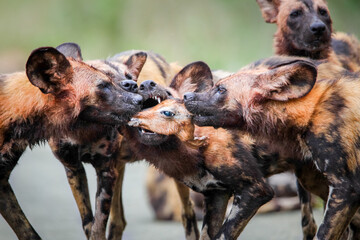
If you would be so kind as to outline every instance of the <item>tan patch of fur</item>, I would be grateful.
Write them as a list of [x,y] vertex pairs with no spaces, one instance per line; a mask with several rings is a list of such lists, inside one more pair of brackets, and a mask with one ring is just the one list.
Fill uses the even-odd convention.
[[337,32],[333,34],[333,39],[339,40],[344,42],[347,43],[350,49],[350,55],[336,55],[332,58],[336,58],[335,61],[338,61],[341,66],[341,62],[346,62],[347,67],[348,66],[349,70],[355,72],[360,71],[360,45],[359,41],[355,36],[340,32]]
[[172,219],[176,221],[181,221],[181,204],[175,184],[173,179],[163,176],[163,180],[159,181],[160,175],[159,171],[154,168],[153,166],[149,166],[146,177],[146,186],[148,194],[150,198],[149,200],[157,205],[155,202],[159,200],[163,194],[166,194],[166,201],[160,209],[156,209],[156,214],[158,219]]
[[4,87],[1,89],[0,94],[1,109],[0,110],[0,129],[4,129],[12,121],[23,119],[28,119],[30,115],[34,113],[41,112],[48,106],[54,104],[54,99],[52,95],[46,95],[42,93],[39,89],[31,84],[24,72],[15,73],[6,75],[4,82]]

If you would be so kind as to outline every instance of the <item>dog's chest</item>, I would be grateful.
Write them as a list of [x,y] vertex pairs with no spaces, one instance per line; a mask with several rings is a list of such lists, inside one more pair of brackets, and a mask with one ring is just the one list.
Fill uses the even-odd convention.
[[211,173],[206,170],[205,170],[200,173],[195,175],[187,176],[185,176],[182,180],[183,183],[190,188],[197,192],[202,192],[212,190],[226,190],[225,184],[224,184],[219,180],[214,177]]

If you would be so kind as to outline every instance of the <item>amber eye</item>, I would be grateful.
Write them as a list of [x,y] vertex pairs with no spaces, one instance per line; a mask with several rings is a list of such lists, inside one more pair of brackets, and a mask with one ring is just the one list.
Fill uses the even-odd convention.
[[295,18],[301,15],[302,14],[302,10],[293,10],[290,14],[291,19],[292,18]]
[[318,11],[319,13],[319,14],[323,16],[327,16],[328,14],[326,9],[321,8],[320,7]]
[[176,114],[170,111],[162,111],[161,114],[165,115],[167,117],[172,117]]
[[220,86],[217,88],[217,92],[221,94],[223,94],[228,90],[222,86]]

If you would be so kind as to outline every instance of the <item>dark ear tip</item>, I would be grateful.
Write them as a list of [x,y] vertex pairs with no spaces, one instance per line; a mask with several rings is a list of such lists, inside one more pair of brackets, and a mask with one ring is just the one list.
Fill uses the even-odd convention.
[[317,73],[317,67],[314,62],[310,61],[303,60],[299,61],[299,65],[300,63],[301,65],[306,67]]
[[209,69],[211,68],[208,66],[209,65],[202,61],[197,61],[192,63]]
[[42,47],[38,48],[32,51],[28,59],[28,61],[33,58],[36,57],[40,56],[42,57],[45,53],[60,54],[61,54],[58,50],[52,47]]
[[187,71],[188,68],[191,68],[195,70],[200,70],[205,71],[211,73],[211,69],[210,68],[205,62],[201,61],[195,61],[197,62],[193,62],[185,66],[181,72],[183,71]]
[[56,47],[57,49],[65,46],[71,47],[79,49],[81,49],[79,45],[73,42],[66,42],[64,43],[63,43],[59,45]]
[[136,57],[147,58],[147,53],[145,52],[139,52],[135,54]]
[[81,61],[82,59],[82,55],[80,46],[78,44],[71,42],[66,42],[56,47],[57,50],[63,54],[63,55],[67,57],[71,57],[75,59],[76,60]]
[[37,54],[41,54],[45,52],[49,52],[54,51],[58,52],[55,48],[51,47],[41,47],[36,49],[35,49],[31,52],[30,57],[33,56]]

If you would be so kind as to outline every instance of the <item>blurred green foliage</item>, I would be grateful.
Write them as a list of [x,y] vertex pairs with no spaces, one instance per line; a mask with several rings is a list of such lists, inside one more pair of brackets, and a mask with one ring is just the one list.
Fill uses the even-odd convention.
[[[21,61],[25,62],[27,57],[32,50],[41,46],[56,46],[64,42],[76,42],[82,47],[84,59],[105,58],[121,51],[132,49],[143,49],[152,50],[163,55],[168,61],[177,61],[182,64],[186,64],[192,61],[201,60],[206,61],[214,69],[221,69],[234,71],[254,60],[272,55],[273,35],[277,26],[264,23],[255,0],[130,0],[101,0],[96,1],[82,0],[33,0],[29,1],[9,0],[0,0],[0,56],[5,55],[0,63],[10,61],[12,52],[22,53]],[[352,33],[360,38],[360,0],[328,0],[335,30]],[[4,66],[0,66],[2,72],[7,72]]]

